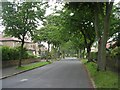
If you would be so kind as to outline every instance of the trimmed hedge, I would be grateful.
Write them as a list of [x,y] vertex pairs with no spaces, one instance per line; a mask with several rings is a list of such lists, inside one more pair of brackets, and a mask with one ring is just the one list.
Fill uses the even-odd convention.
[[[2,46],[0,49],[2,50],[2,61],[16,60],[18,60],[20,55],[20,47],[11,48],[6,46]],[[24,51],[22,59],[27,59],[35,56],[30,54],[29,54],[26,49],[25,47],[23,50],[23,53]]]

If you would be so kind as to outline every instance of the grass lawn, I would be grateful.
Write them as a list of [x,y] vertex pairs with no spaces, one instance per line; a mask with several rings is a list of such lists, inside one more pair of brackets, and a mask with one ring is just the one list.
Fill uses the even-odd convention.
[[37,62],[39,63],[35,63],[27,65],[17,68],[17,69],[22,70],[28,70],[39,67],[45,65],[49,64],[51,62]]
[[97,66],[96,64],[92,62],[88,63],[86,63],[87,61],[88,60],[84,59],[83,58],[82,63],[84,63],[88,70],[92,78],[95,83],[96,88],[118,88],[118,84],[119,86],[118,81],[118,74],[111,71],[99,71],[99,72],[96,70]]

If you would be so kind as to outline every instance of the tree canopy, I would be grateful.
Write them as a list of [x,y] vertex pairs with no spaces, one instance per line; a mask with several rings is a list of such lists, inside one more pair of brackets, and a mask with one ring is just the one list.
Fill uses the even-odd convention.
[[[91,47],[95,41],[96,42],[98,43],[98,55],[97,62],[99,71],[100,70],[105,70],[106,64],[106,46],[107,42],[110,38],[114,36],[114,40],[116,40],[120,43],[119,38],[120,34],[119,31],[120,27],[119,22],[119,9],[116,5],[114,6],[112,1],[109,2],[100,2],[102,3],[96,2],[74,2],[64,3],[63,8],[60,9],[62,10],[57,10],[57,6],[55,6],[54,13],[51,14],[47,16],[45,16],[46,9],[47,3],[39,2],[24,2],[20,3],[12,2],[14,3],[9,2],[5,3],[3,1],[3,23],[6,28],[5,29],[5,33],[8,35],[13,36],[19,38],[22,42],[21,46],[22,48],[24,44],[25,36],[28,34],[34,38],[31,38],[35,41],[40,41],[40,42],[44,41],[48,43],[48,54],[50,51],[49,52],[50,44],[55,50],[56,48],[57,53],[63,52],[63,53],[67,52],[68,54],[69,50],[71,53],[70,49],[78,53],[78,57],[80,56],[79,53],[81,50],[85,51],[86,49],[87,53],[87,57],[89,61],[91,61],[90,57]],[[40,20],[41,21],[43,22],[43,27],[39,28],[41,29],[36,29]],[[119,7],[119,2],[118,5]]]
[[[2,13],[3,25],[5,26],[5,30],[4,31],[6,35],[10,36],[15,37],[21,40],[22,44],[21,42],[21,56],[19,57],[22,57],[22,51],[25,41],[25,37],[27,36],[32,37],[38,25],[38,20],[39,20],[43,21],[45,12],[45,8],[43,8],[46,7],[47,3],[44,3],[44,6],[43,3],[41,2],[10,2],[6,1],[8,2],[2,2]],[[21,60],[20,58],[19,66],[21,66]],[[41,8],[43,5],[44,7],[42,8]]]

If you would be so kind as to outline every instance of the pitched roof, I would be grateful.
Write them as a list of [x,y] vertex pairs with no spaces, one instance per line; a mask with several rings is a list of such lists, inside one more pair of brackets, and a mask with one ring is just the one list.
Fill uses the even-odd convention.
[[6,38],[2,37],[4,38],[0,38],[0,41],[21,41],[19,39],[15,38]]
[[[4,38],[0,38],[1,43],[2,42],[7,41],[12,41],[21,42],[21,40],[13,37],[9,38],[11,37],[2,37]],[[25,40],[26,43],[31,43],[31,41]]]

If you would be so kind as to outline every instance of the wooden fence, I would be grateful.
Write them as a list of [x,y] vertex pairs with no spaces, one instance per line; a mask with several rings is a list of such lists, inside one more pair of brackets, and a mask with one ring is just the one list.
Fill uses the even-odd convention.
[[107,56],[107,62],[106,60],[107,64],[106,62],[107,66],[106,64],[107,68],[107,69],[111,69],[115,71],[120,71],[120,57],[117,57]]

